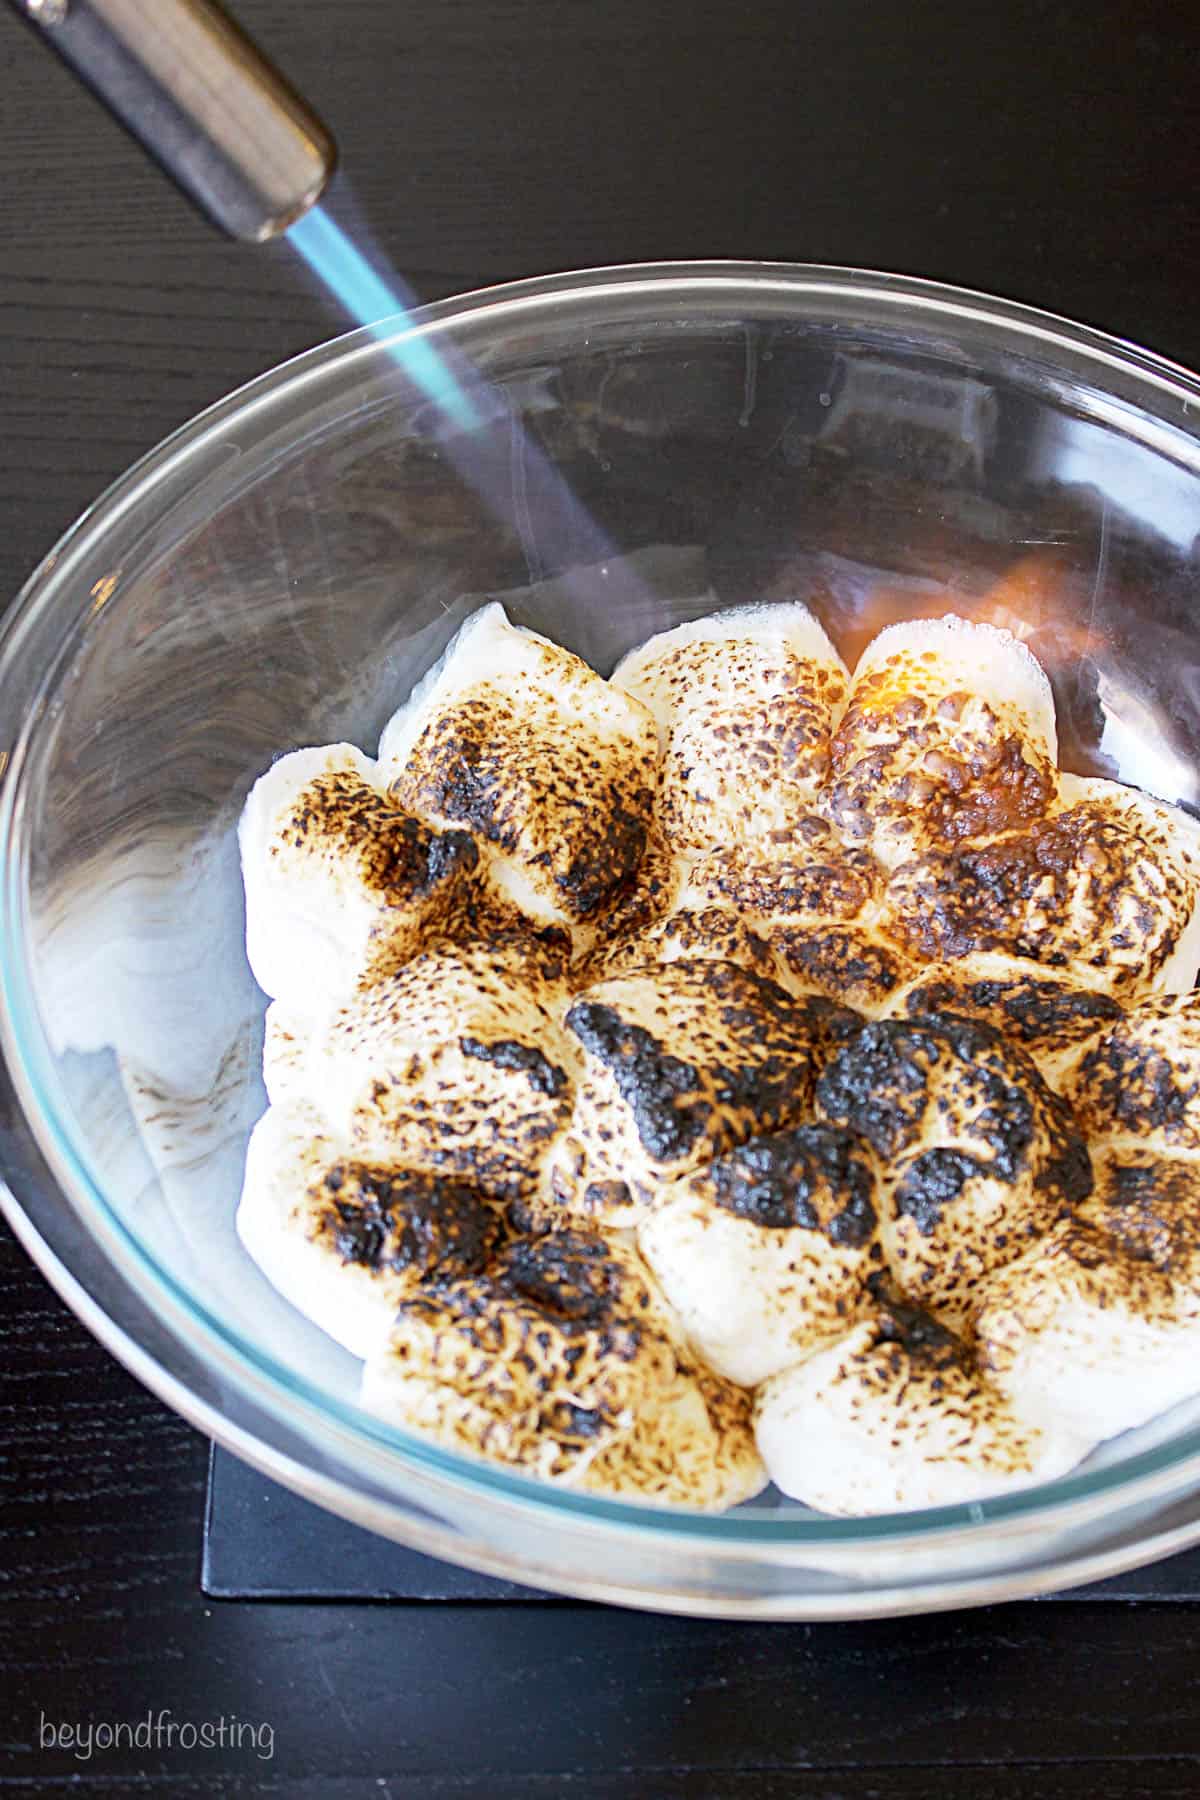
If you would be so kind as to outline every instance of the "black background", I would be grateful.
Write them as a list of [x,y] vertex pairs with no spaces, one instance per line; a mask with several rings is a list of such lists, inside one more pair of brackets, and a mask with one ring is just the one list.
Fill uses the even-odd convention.
[[[210,1603],[197,1587],[206,1446],[122,1373],[65,1312],[5,1233],[0,1253],[0,1794],[47,1793],[72,1781],[106,1794],[279,1792],[318,1795],[781,1795],[998,1800],[1200,1794],[1200,1612],[1189,1606],[1051,1603],[945,1618],[837,1627],[748,1628],[576,1609]],[[1035,302],[1200,365],[1200,64],[1188,6],[842,0],[835,6],[703,0],[243,0],[238,11],[332,124],[344,153],[335,211],[362,222],[423,298],[549,270],[641,259],[726,256],[843,261],[937,277]],[[283,244],[252,250],[218,240],[15,19],[0,11],[0,595],[9,596],[74,516],[137,455],[229,388],[342,327]],[[195,1722],[230,1714],[274,1727],[273,1760],[242,1751],[120,1751],[83,1760],[39,1747],[39,1720],[139,1720],[152,1707]]]

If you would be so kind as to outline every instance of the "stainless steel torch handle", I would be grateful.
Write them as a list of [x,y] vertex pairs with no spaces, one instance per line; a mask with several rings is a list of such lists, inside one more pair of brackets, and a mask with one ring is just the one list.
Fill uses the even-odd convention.
[[15,5],[214,222],[238,238],[261,242],[285,229],[317,200],[331,175],[336,158],[334,142],[321,121],[215,0],[14,0]]

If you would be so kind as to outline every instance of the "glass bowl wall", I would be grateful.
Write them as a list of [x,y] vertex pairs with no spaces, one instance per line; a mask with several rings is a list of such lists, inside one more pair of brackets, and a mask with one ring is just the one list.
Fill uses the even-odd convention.
[[[911,1610],[1024,1592],[1138,1561],[1200,1536],[1200,1409],[1190,1406],[1110,1446],[1068,1480],[999,1502],[885,1519],[837,1522],[770,1499],[718,1520],[601,1501],[468,1462],[387,1427],[356,1406],[357,1365],[277,1297],[239,1249],[232,1225],[246,1134],[265,1102],[258,1069],[264,1002],[247,969],[234,826],[248,787],[281,750],[346,738],[372,749],[381,724],[470,610],[489,596],[605,671],[646,634],[724,604],[805,599],[849,659],[890,618],[962,610],[1019,628],[1052,675],[1067,766],[1125,777],[1174,802],[1200,803],[1196,596],[1200,508],[1200,385],[1150,355],[1033,312],[927,284],[832,269],[710,265],[609,271],[521,284],[423,310],[405,333],[351,335],[265,377],[185,428],[108,493],[49,557],[8,615],[0,648],[4,892],[0,907],[8,1212],[27,1245],[98,1334],[171,1402],[275,1476],[378,1531],[542,1587],[694,1611],[815,1617]],[[448,415],[404,373],[413,342],[434,351],[459,390]]]

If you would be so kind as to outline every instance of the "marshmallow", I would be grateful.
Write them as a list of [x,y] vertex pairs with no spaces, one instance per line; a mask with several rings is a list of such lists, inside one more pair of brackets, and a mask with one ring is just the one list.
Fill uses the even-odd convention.
[[759,1384],[825,1340],[841,1335],[855,1316],[870,1306],[870,1280],[881,1271],[875,1167],[866,1145],[848,1134],[815,1125],[758,1137],[716,1159],[695,1174],[667,1188],[637,1229],[639,1246],[697,1354],[719,1374],[750,1388]]
[[497,602],[471,616],[436,665],[385,727],[380,744],[380,771],[398,802],[441,829],[468,828],[485,848],[489,877],[498,892],[536,922],[569,926],[585,923],[637,874],[651,818],[658,757],[655,723],[643,706],[602,679],[576,656],[534,632],[511,624]]
[[858,1023],[854,1015],[819,1000],[793,1001],[774,983],[730,963],[704,960],[674,962],[599,983],[576,998],[564,1022],[583,1059],[569,1131],[555,1149],[549,1182],[555,1199],[569,1209],[611,1225],[630,1226],[654,1200],[660,1183],[687,1172],[754,1134],[800,1122],[810,1111],[815,1079],[834,1042]]
[[857,665],[846,711],[833,741],[831,784],[826,801],[830,815],[849,839],[868,845],[890,867],[928,845],[974,841],[1043,816],[1055,800],[1057,744],[1053,700],[1048,680],[1032,654],[1007,631],[950,617],[906,622],[885,628],[867,647]]
[[480,1276],[445,1282],[400,1304],[389,1341],[368,1360],[363,1379],[363,1402],[393,1423],[422,1432],[446,1447],[483,1456],[561,1484],[628,1499],[718,1511],[750,1498],[766,1483],[751,1431],[749,1396],[692,1360],[679,1342],[634,1248],[574,1229],[511,1242]]
[[621,661],[612,677],[613,686],[644,704],[657,721],[663,760],[657,817],[676,852],[691,852],[786,826],[795,814],[811,806],[828,772],[830,737],[844,704],[848,678],[843,664],[815,617],[800,603],[732,608],[658,634]]
[[239,836],[246,901],[246,949],[255,978],[269,996],[308,1007],[352,988],[373,950],[402,956],[414,952],[428,931],[447,928],[456,905],[461,905],[474,879],[478,854],[471,836],[460,831],[437,833],[392,800],[380,787],[375,766],[351,745],[299,750],[280,759],[252,788],[240,818]]
[[881,1306],[838,1341],[770,1379],[756,1394],[755,1412],[757,1445],[772,1479],[786,1494],[824,1511],[845,1514],[872,1514],[971,1502],[1054,1479],[1070,1470],[1091,1444],[1068,1426],[1025,1413],[980,1373],[966,1347],[926,1313],[904,1306]]
[[1087,1148],[1063,1102],[1046,1086],[1032,1061],[990,1026],[949,1015],[933,1015],[921,1021],[881,1021],[867,1025],[836,1052],[816,1085],[817,1112],[831,1124],[860,1133],[881,1163],[882,1239],[891,1269],[907,1295],[957,1329],[969,1321],[981,1283],[1048,1231],[1090,1191],[1092,1178]]
[[374,1168],[343,1157],[313,1114],[274,1106],[257,1123],[250,1140],[236,1228],[243,1245],[275,1287],[303,1313],[353,1354],[364,1358],[387,1337],[399,1301],[421,1291],[424,1282],[474,1275],[498,1245],[501,1235],[500,1215],[468,1187],[440,1177],[386,1166]]

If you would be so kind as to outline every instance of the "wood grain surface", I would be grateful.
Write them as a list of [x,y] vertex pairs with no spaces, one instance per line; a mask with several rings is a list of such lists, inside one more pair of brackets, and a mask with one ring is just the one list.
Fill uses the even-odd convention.
[[[0,1263],[0,1793],[373,1795],[811,1797],[904,1800],[1118,1800],[1200,1794],[1200,1608],[1059,1604],[877,1625],[752,1628],[569,1609],[211,1603],[197,1589],[205,1445],[119,1370],[68,1315],[5,1233]],[[1006,7],[858,0],[820,9],[777,0],[242,0],[238,13],[330,120],[344,154],[333,210],[368,232],[423,298],[548,269],[685,255],[802,258],[897,268],[1035,301],[1200,365],[1200,220],[1195,191],[1200,85],[1187,8],[1020,0]],[[218,240],[8,11],[0,12],[0,593],[9,597],[67,524],[129,463],[202,406],[342,324],[283,244],[255,250]],[[195,1724],[227,1715],[272,1726],[275,1750],[76,1752],[40,1747],[41,1722],[133,1721],[161,1708]]]

